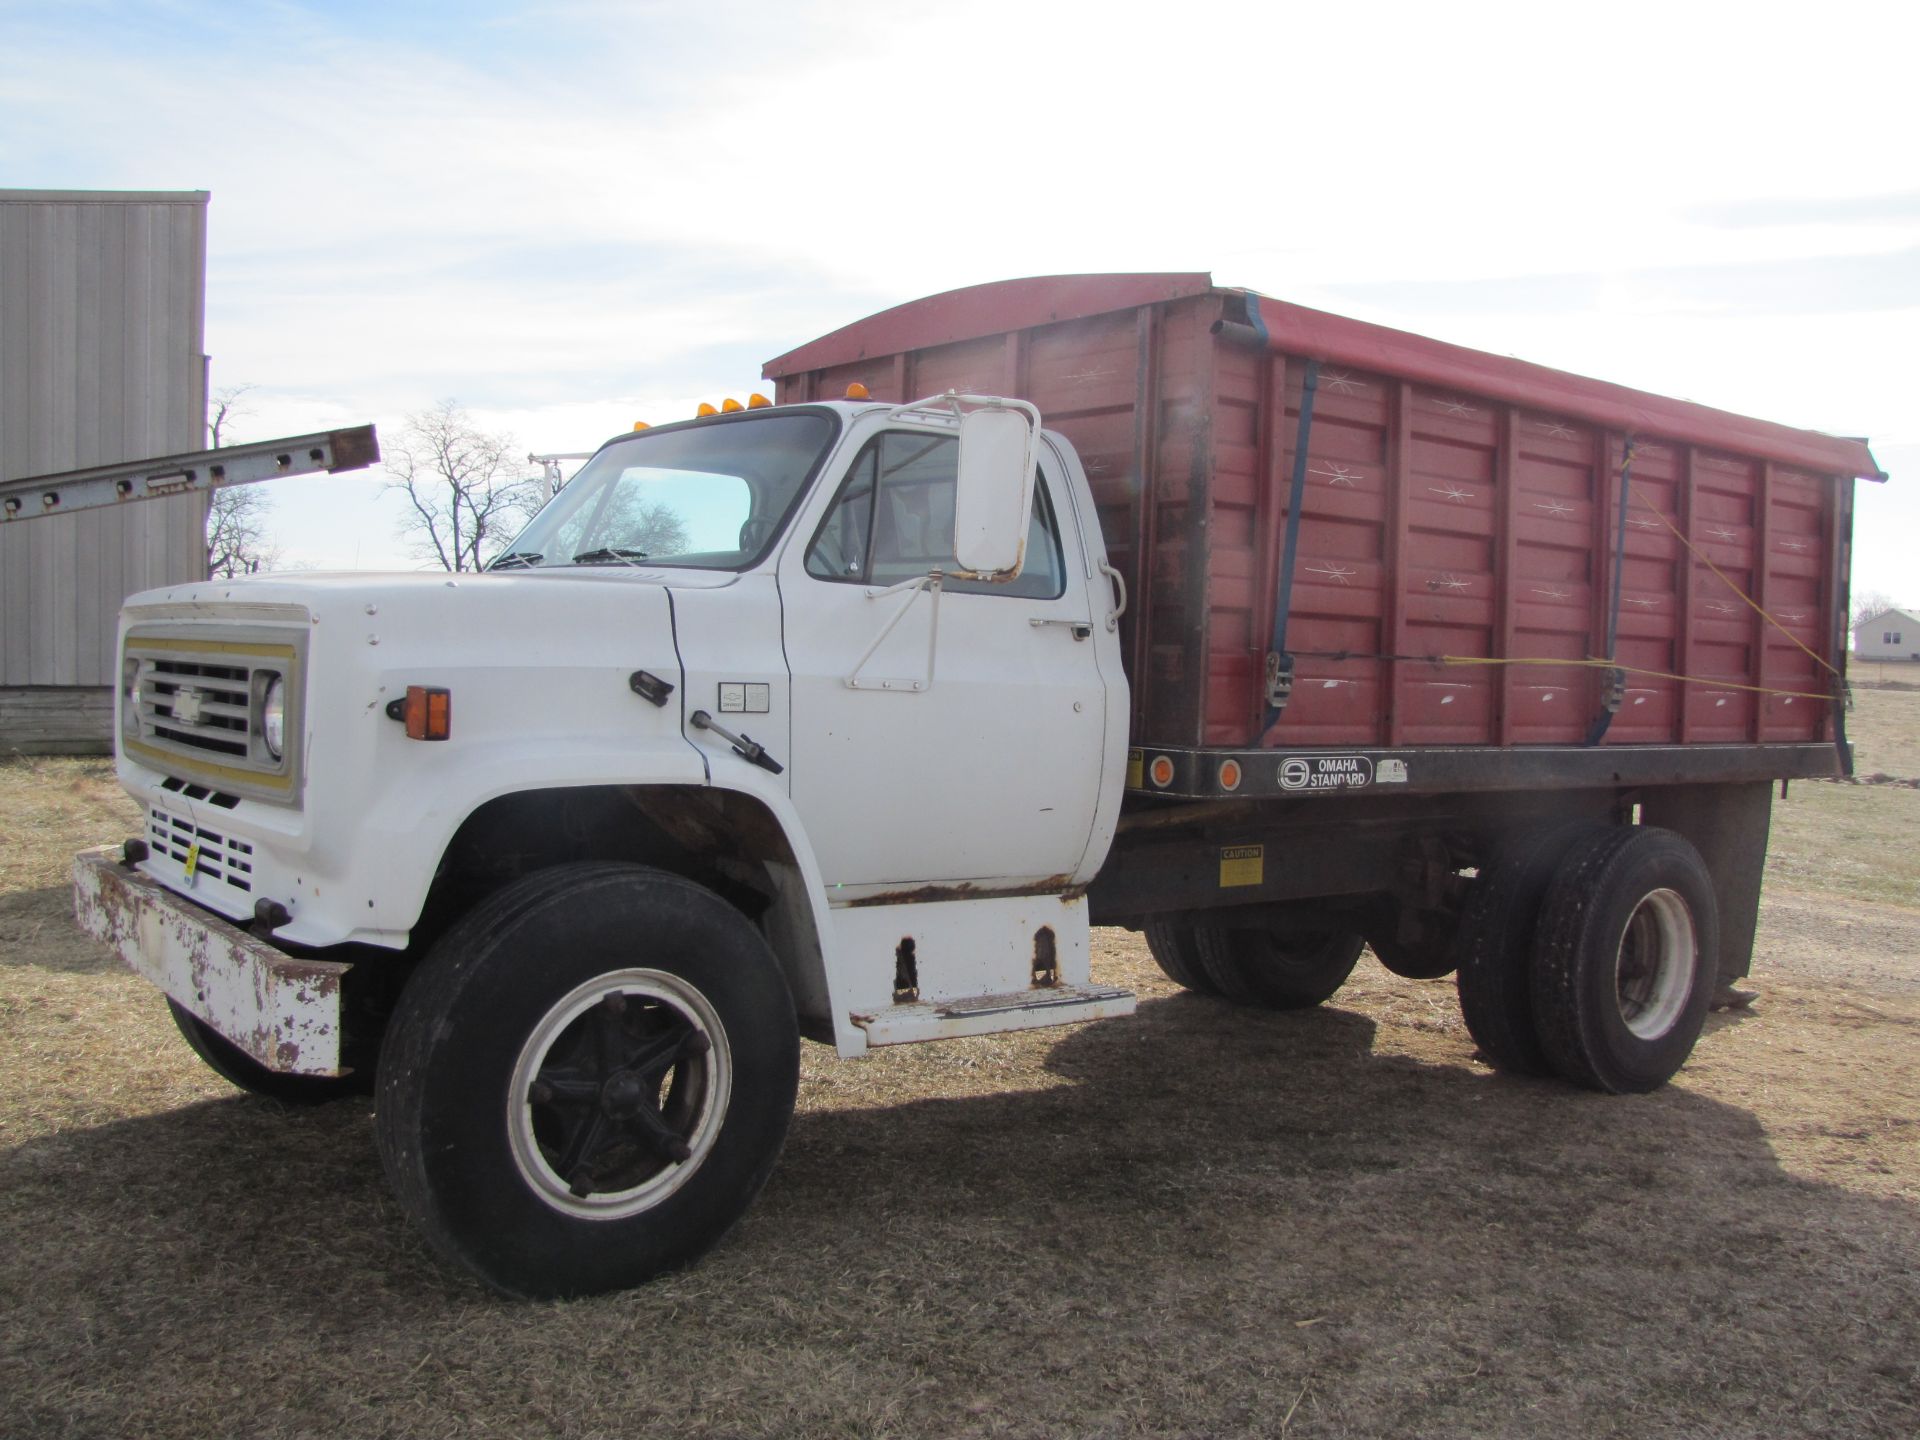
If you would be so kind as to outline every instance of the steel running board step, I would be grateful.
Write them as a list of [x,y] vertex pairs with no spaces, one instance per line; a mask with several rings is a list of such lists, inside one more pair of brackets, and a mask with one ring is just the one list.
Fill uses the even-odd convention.
[[1133,992],[1115,987],[1063,985],[952,1000],[898,1004],[869,1013],[853,1012],[849,1019],[865,1033],[869,1047],[961,1037],[1059,1025],[1134,1013],[1137,998]]

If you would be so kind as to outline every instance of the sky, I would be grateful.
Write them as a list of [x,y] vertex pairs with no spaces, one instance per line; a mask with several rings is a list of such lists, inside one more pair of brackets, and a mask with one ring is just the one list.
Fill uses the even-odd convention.
[[[1854,589],[1920,605],[1920,113],[1911,98],[1920,6],[1886,3],[1367,4],[898,3],[582,0],[577,3],[0,2],[0,186],[210,191],[207,313],[213,389],[249,386],[230,434],[255,440],[368,421],[396,436],[409,413],[448,397],[534,452],[590,450],[609,435],[757,389],[763,361],[877,309],[954,287],[1034,273],[1210,270],[1216,282],[1793,425],[1870,439],[1890,484],[1859,486]],[[418,567],[377,475],[276,481],[271,536],[287,562],[308,567]]]

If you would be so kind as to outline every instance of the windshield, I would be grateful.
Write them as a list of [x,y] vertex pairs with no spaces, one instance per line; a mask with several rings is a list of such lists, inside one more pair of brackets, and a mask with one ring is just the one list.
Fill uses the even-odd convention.
[[495,569],[605,564],[745,569],[768,550],[836,432],[832,416],[814,411],[743,416],[740,420],[636,433],[602,448],[493,563]]

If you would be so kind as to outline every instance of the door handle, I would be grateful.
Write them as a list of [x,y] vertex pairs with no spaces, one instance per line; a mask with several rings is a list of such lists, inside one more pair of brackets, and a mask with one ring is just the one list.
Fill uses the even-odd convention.
[[1039,628],[1052,625],[1069,627],[1075,641],[1082,641],[1090,637],[1092,627],[1089,622],[1070,618],[1048,617],[1029,617],[1030,627]]

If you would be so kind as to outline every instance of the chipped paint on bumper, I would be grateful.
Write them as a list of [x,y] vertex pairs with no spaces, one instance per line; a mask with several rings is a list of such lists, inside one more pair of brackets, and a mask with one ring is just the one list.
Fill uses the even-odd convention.
[[339,1076],[342,1020],[341,981],[349,965],[294,958],[169,892],[148,876],[120,865],[116,846],[81,852],[74,860],[74,913],[81,928],[113,947],[130,966],[260,1064],[278,1073]]

